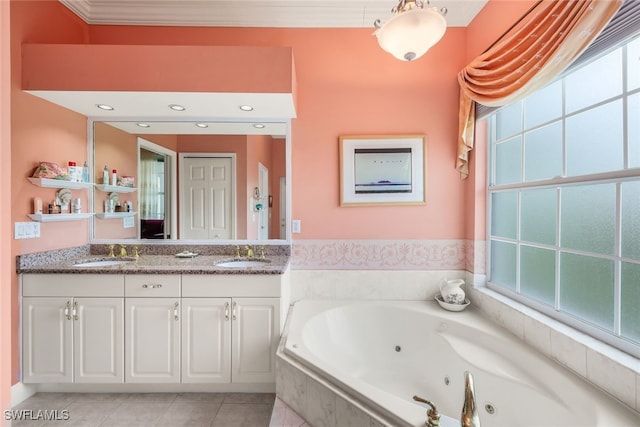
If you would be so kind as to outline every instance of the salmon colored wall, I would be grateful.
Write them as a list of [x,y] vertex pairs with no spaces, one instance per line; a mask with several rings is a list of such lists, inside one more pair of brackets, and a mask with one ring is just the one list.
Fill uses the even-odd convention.
[[[11,209],[1,209],[0,214],[0,269],[0,344],[0,398],[0,410],[4,411],[11,407],[12,363],[12,329],[17,329],[17,323],[12,321],[12,280],[13,272],[11,234]],[[0,200],[9,200],[11,196],[11,87],[10,11],[11,7],[11,2],[0,2],[0,162],[3,166],[0,170]],[[8,421],[1,421],[0,425],[7,425]]]
[[[168,28],[95,26],[91,28],[91,42],[110,44],[128,43],[159,44],[204,44],[214,40],[216,45],[277,45],[292,46],[296,67],[298,117],[292,123],[292,179],[293,217],[301,220],[303,233],[293,237],[307,239],[344,238],[407,239],[439,239],[462,238],[464,234],[464,186],[454,169],[457,120],[457,91],[456,74],[464,64],[465,29],[449,28],[443,40],[423,57],[412,63],[400,62],[380,49],[368,28],[342,29]],[[339,208],[339,190],[338,137],[345,134],[411,134],[426,133],[428,142],[427,185],[428,202],[425,206]],[[306,203],[312,193],[314,203]]]
[[[37,161],[50,160],[62,163],[71,160],[82,161],[86,156],[86,125],[83,117],[26,94],[21,89],[21,43],[186,45],[251,46],[284,46],[292,48],[295,61],[298,118],[292,121],[292,178],[293,218],[302,220],[302,233],[292,237],[303,239],[456,239],[466,237],[467,185],[454,169],[457,134],[457,73],[471,58],[484,49],[498,28],[508,28],[511,19],[501,12],[514,5],[498,0],[493,0],[488,5],[496,16],[484,15],[471,32],[461,28],[449,28],[444,38],[423,57],[411,63],[397,61],[379,48],[370,28],[346,29],[275,29],[185,27],[181,28],[87,25],[55,0],[33,1],[11,1],[11,152],[12,180],[0,183],[3,195],[11,198],[12,222],[26,220],[32,197],[41,191],[24,180]],[[338,137],[349,134],[417,134],[427,134],[427,205],[339,208],[339,168]],[[11,263],[17,254],[85,244],[88,238],[87,220],[75,223],[43,224],[42,238],[11,243]],[[18,295],[17,276],[11,273],[12,345],[1,347],[12,354],[12,382],[18,381]],[[158,49],[154,54],[166,57],[166,50]],[[4,112],[0,117],[4,130],[7,119]],[[247,188],[247,183],[238,182],[239,188]],[[526,9],[524,0],[516,9]],[[4,228],[3,235],[8,237],[10,230]],[[128,71],[139,78],[135,68]],[[65,69],[71,75],[78,70]]]
[[[134,176],[136,185],[140,182],[137,176],[137,137],[104,123],[94,123],[94,156],[95,162],[94,183],[103,183],[103,175],[104,167],[108,166],[110,181],[113,168],[117,171],[117,176]],[[123,228],[123,219],[95,219],[95,237],[99,239],[126,239],[136,238],[139,222],[136,216],[135,226],[130,228]],[[104,212],[104,201],[111,193],[96,191],[94,195],[94,207],[93,212],[100,213]],[[128,199],[133,202],[133,206],[137,206],[138,196],[137,192],[131,193],[121,193],[117,196],[122,207]]]
[[[11,179],[3,180],[1,184],[6,190],[5,200],[10,200],[11,222],[28,221],[26,214],[31,212],[33,197],[39,196],[46,200],[52,199],[55,193],[54,189],[40,189],[25,180],[39,161],[46,160],[64,164],[71,160],[83,163],[87,156],[87,145],[86,118],[25,93],[21,89],[22,43],[88,43],[88,26],[56,0],[31,1],[27,0],[18,1],[12,0],[10,13],[11,73]],[[88,220],[73,222],[41,223],[41,237],[37,239],[11,240],[13,224],[2,232],[2,242],[11,241],[11,303],[12,311],[11,340],[2,339],[2,352],[10,351],[12,355],[11,382],[19,381],[19,355],[18,336],[19,314],[19,293],[18,278],[14,268],[16,255],[80,245],[88,242]],[[73,194],[83,198],[87,207],[85,191],[76,190]],[[3,116],[2,129],[7,124]],[[3,280],[1,286],[8,286],[7,282]],[[2,139],[3,146],[10,140]]]
[[[273,139],[269,136],[261,135],[250,135],[247,139],[249,148],[247,159],[247,181],[246,190],[243,194],[249,209],[247,224],[247,238],[253,240],[258,240],[258,225],[259,227],[258,213],[253,211],[252,207],[255,202],[253,199],[254,189],[259,183],[259,163],[266,167],[271,174],[272,150],[272,143]],[[268,204],[266,199],[261,202],[264,205]]]

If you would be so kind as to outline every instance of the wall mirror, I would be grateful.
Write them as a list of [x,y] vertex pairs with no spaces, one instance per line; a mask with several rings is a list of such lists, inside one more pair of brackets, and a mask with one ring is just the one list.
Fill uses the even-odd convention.
[[[94,212],[92,241],[96,243],[118,239],[133,239],[146,243],[176,241],[192,241],[214,243],[253,241],[289,241],[290,206],[289,177],[290,141],[288,120],[275,122],[250,122],[215,121],[199,122],[145,121],[128,119],[120,121],[90,121],[93,143],[93,180],[96,184],[92,200]],[[115,169],[116,185],[112,182]]]

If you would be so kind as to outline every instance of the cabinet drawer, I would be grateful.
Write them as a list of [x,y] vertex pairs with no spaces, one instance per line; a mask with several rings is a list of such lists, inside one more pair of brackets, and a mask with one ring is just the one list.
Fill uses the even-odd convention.
[[124,275],[101,274],[23,274],[22,279],[22,296],[37,296],[54,297],[61,296],[68,297],[72,296],[77,297],[124,297]]
[[182,297],[280,297],[281,293],[281,275],[255,275],[251,274],[241,275],[224,275],[183,275],[182,280]]
[[180,297],[180,275],[125,275],[125,297]]

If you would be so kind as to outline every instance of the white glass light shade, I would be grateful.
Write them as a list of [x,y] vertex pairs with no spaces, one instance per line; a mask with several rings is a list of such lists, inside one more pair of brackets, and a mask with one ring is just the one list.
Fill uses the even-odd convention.
[[399,13],[390,19],[380,28],[375,31],[380,47],[398,59],[408,61],[418,58],[423,55],[442,38],[446,30],[446,20],[436,7],[431,8],[415,8],[411,10]]

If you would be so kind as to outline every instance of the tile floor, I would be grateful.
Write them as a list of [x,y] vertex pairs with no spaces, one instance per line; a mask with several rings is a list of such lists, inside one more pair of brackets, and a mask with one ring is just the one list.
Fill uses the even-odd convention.
[[[34,427],[51,426],[114,427],[122,426],[131,427],[160,426],[175,427],[183,426],[204,427],[297,427],[306,424],[284,405],[279,403],[274,412],[275,395],[270,393],[265,394],[257,393],[38,393],[13,408],[16,414],[32,418],[12,422],[12,427]],[[45,409],[49,415],[57,415],[58,420],[42,420]],[[273,411],[276,419],[271,420]]]

